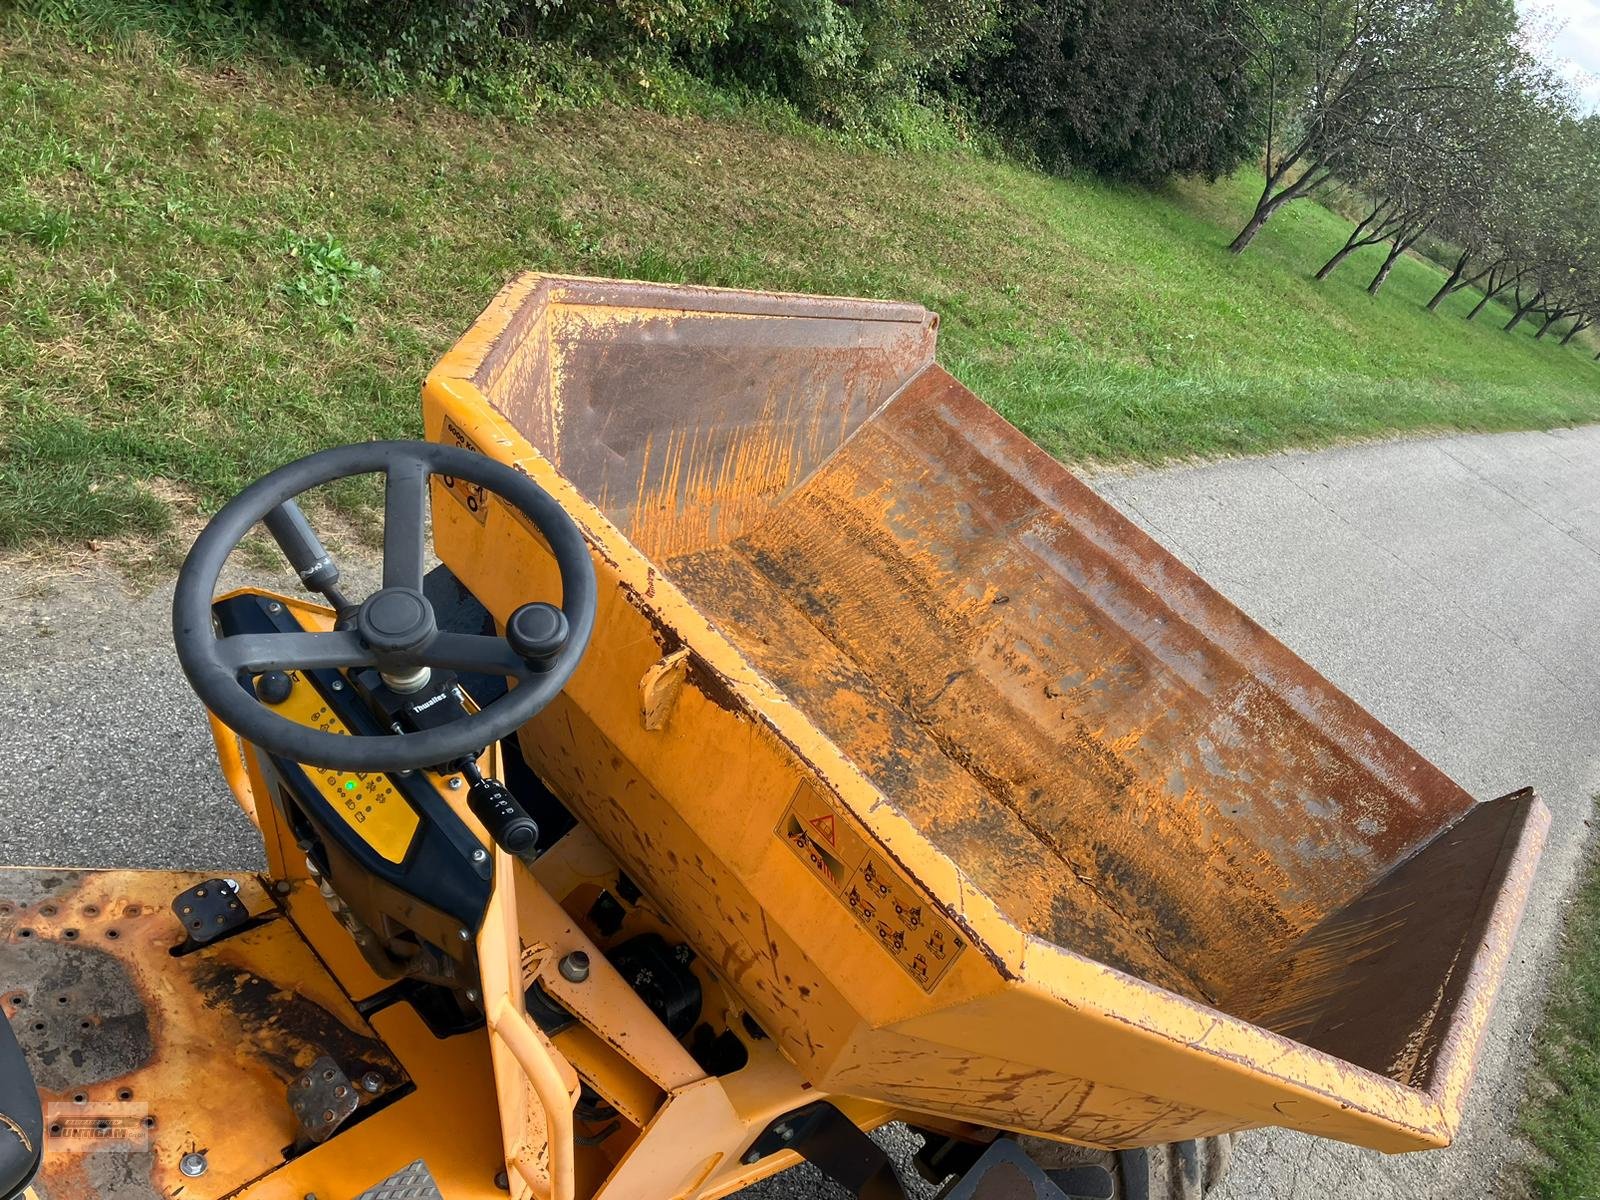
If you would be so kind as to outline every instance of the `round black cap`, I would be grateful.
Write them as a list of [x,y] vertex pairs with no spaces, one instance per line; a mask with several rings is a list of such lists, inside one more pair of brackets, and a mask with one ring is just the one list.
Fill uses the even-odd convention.
[[257,697],[264,702],[275,705],[283,703],[292,693],[292,682],[287,673],[277,670],[265,672],[256,678],[254,686]]
[[407,588],[385,588],[376,593],[361,605],[357,618],[357,629],[366,645],[377,651],[402,651],[415,649],[426,643],[436,631],[432,607],[421,593]]
[[513,612],[507,622],[506,638],[515,653],[537,669],[547,666],[565,643],[570,632],[566,616],[559,608],[541,601],[521,606]]

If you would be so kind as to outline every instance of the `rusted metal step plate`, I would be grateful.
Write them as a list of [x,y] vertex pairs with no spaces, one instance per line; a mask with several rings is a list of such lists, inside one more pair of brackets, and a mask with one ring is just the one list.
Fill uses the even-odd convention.
[[185,934],[169,907],[174,896],[204,881],[206,875],[164,872],[2,869],[0,884],[0,1001],[35,1074],[47,1112],[45,1155],[38,1188],[42,1200],[183,1196],[184,1200],[221,1198],[280,1165],[299,1130],[286,1096],[289,1082],[321,1055],[333,1057],[353,1079],[373,1074],[381,1097],[409,1082],[403,1070],[255,879],[239,876],[239,897],[254,918],[245,928],[186,954],[174,955]]

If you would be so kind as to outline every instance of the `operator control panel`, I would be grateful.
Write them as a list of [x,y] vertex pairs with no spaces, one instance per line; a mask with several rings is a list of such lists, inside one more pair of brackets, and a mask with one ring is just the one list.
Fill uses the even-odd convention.
[[[302,764],[306,777],[330,807],[372,850],[389,862],[402,864],[416,835],[421,820],[387,774],[342,771]],[[288,672],[292,687],[287,698],[273,708],[282,716],[323,732],[348,735],[349,727],[332,710],[314,685],[299,671]]]

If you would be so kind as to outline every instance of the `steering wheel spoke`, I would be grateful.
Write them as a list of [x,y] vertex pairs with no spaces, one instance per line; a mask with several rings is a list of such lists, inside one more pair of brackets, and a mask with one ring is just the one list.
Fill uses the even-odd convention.
[[353,631],[329,631],[323,632],[237,634],[216,640],[216,653],[219,661],[230,670],[257,673],[273,670],[305,670],[354,667],[372,664],[373,656]]
[[386,471],[383,553],[383,586],[408,588],[420,592],[423,585],[425,549],[424,538],[428,512],[428,469],[424,463],[413,457],[406,457],[390,464]]
[[450,632],[439,632],[418,657],[429,667],[511,677],[521,679],[532,674],[532,669],[512,651],[505,639],[498,637]]

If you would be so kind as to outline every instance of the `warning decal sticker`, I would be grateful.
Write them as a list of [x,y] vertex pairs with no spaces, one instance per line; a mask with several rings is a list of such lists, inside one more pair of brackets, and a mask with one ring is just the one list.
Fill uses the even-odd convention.
[[[487,491],[480,485],[450,476],[439,476],[450,494],[468,510],[481,525],[487,520]],[[479,448],[447,415],[443,418],[441,442],[476,452]]]
[[776,833],[812,872],[831,891],[925,991],[931,991],[965,947],[964,939],[893,865],[807,784],[802,783],[781,819]]
[[[441,475],[436,477],[451,495],[469,511],[480,525],[486,523],[488,502],[491,497],[498,501],[500,506],[543,544],[549,546],[546,537],[530,517],[514,504],[490,492],[481,485],[449,475]],[[442,418],[440,442],[480,453],[480,447],[447,415]],[[528,473],[520,463],[511,462],[512,469],[524,474]]]

